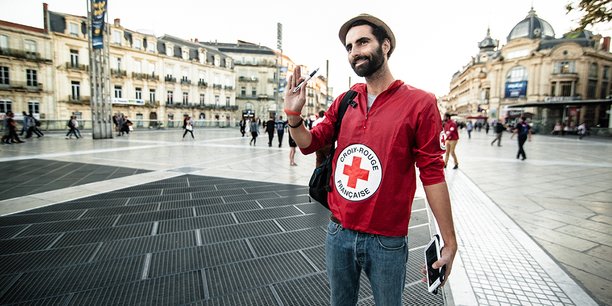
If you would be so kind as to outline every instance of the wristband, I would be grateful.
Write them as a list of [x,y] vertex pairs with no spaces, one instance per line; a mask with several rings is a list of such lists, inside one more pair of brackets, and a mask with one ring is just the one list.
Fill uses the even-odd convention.
[[292,111],[288,109],[284,109],[284,112],[288,115],[297,116],[301,116],[301,113],[299,112]]
[[303,123],[303,121],[304,123],[303,118],[300,117],[300,121],[294,126],[290,125],[292,124],[287,123],[290,128],[296,128],[300,127]]

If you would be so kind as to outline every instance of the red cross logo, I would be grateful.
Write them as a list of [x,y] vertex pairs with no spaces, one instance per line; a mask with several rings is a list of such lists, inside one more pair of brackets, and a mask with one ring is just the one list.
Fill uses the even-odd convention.
[[343,174],[347,175],[349,177],[348,181],[347,186],[352,188],[356,188],[357,183],[358,179],[365,180],[367,181],[369,176],[369,171],[364,169],[360,168],[360,164],[362,159],[361,157],[354,157],[351,166],[345,165],[344,166]]

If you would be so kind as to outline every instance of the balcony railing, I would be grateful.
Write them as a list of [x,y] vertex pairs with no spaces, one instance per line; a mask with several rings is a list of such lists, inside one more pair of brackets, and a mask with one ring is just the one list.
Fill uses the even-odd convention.
[[180,81],[181,85],[191,85],[191,80],[190,80],[186,78],[182,78]]
[[224,89],[227,90],[231,90],[235,89],[231,86],[226,86],[228,85],[224,86]]
[[88,65],[72,63],[70,62],[66,62],[66,68],[68,69],[82,71],[88,71],[89,69]]
[[176,78],[171,76],[172,75],[166,75],[164,79],[165,83],[166,82],[176,83]]
[[10,81],[9,84],[0,84],[0,90],[8,90],[23,91],[38,92],[43,90],[43,84],[41,83],[36,83],[20,82]]
[[81,104],[90,104],[91,100],[89,96],[78,96],[68,95],[67,98],[66,102],[70,103]]
[[127,72],[125,70],[115,69],[111,69],[111,73],[112,77],[122,78],[127,76]]
[[213,88],[216,89],[222,89],[223,87],[223,85],[219,84],[213,84]]
[[251,77],[239,76],[239,81],[244,82],[258,82],[258,78],[254,77]]
[[198,82],[198,86],[205,88],[208,87],[208,83],[203,80],[199,80]]
[[0,48],[0,55],[13,57],[23,59],[33,60],[38,61],[42,61],[51,62],[51,60],[50,59],[42,58],[39,52],[30,52],[23,50],[14,49],[8,48]]

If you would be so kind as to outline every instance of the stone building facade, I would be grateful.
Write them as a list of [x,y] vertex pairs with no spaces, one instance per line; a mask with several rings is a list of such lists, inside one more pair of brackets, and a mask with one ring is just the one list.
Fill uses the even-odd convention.
[[606,129],[610,127],[612,55],[610,51],[610,38],[594,34],[588,31],[566,33],[561,38],[555,38],[555,32],[550,24],[537,16],[533,9],[509,33],[506,45],[500,47],[497,39],[492,38],[488,30],[483,40],[478,44],[479,52],[472,60],[452,77],[449,94],[442,98],[448,111],[457,115],[460,120],[504,120],[511,124],[520,116],[530,117],[536,128],[544,132],[550,131],[556,122],[560,121],[572,129],[583,122],[592,127]]

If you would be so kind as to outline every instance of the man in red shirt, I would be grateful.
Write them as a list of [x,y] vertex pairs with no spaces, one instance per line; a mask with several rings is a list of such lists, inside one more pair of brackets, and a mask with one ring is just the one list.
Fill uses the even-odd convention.
[[[416,164],[430,206],[439,226],[445,246],[433,268],[446,267],[446,277],[450,273],[457,247],[447,186],[444,177],[442,154],[444,149],[441,143],[441,122],[435,96],[394,79],[387,64],[395,46],[395,36],[386,24],[374,16],[363,14],[349,20],[340,28],[339,37],[348,55],[348,61],[357,75],[365,78],[366,84],[356,84],[351,88],[357,95],[345,113],[337,140],[337,148],[333,157],[331,181],[332,191],[327,195],[332,216],[327,228],[326,249],[326,262],[331,291],[331,305],[356,305],[358,298],[360,272],[364,271],[370,280],[376,305],[401,305],[406,272],[408,222],[416,188]],[[305,80],[298,65],[289,80],[284,103],[291,135],[304,154],[309,154],[332,142],[340,102],[346,93],[339,96],[325,113],[325,119],[310,131],[302,125],[301,111],[305,103],[306,85],[293,92],[299,83]]]
[[448,113],[445,114],[444,131],[446,138],[445,144],[446,150],[444,161],[444,168],[446,168],[449,159],[449,155],[452,155],[455,165],[452,169],[458,169],[458,160],[455,151],[456,146],[459,139],[457,124],[451,119],[451,115]]

